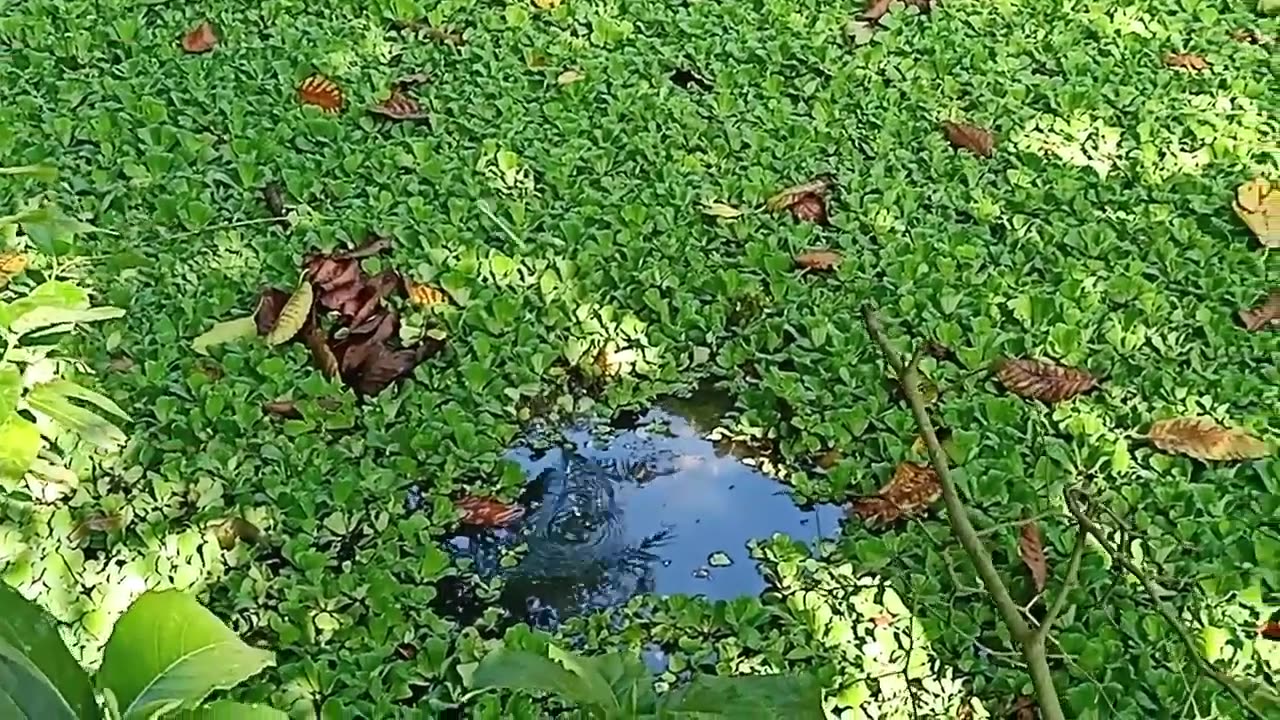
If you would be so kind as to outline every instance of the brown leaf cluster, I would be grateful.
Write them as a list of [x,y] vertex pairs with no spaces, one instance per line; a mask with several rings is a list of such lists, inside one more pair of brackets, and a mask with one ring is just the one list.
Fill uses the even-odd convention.
[[1208,61],[1201,56],[1193,53],[1167,53],[1163,60],[1165,65],[1169,67],[1194,71],[1201,71],[1207,69],[1209,65]]
[[826,199],[832,186],[832,177],[822,176],[811,181],[787,188],[777,193],[766,201],[766,210],[777,212],[784,209],[789,210],[796,219],[805,222],[811,222],[821,225],[827,224],[828,220]]
[[1062,401],[1093,389],[1097,384],[1097,379],[1084,370],[1031,359],[1004,359],[997,364],[996,376],[1006,388],[1021,396],[1052,403]]
[[211,24],[207,21],[203,21],[185,34],[180,42],[184,51],[191,54],[207,52],[216,46],[218,39]]
[[1280,621],[1271,620],[1261,624],[1258,629],[1259,636],[1265,639],[1275,641],[1280,641]]
[[935,470],[930,466],[912,462],[903,462],[897,467],[891,480],[873,496],[860,498],[853,502],[849,512],[869,523],[878,524],[890,524],[902,518],[921,513],[941,496],[941,487]]
[[994,134],[987,130],[974,125],[948,121],[942,121],[941,126],[948,140],[953,147],[966,150],[985,158],[991,157],[994,153],[996,142]]
[[1154,422],[1148,432],[1148,439],[1157,447],[1166,452],[1186,455],[1197,459],[1214,461],[1253,459],[1270,455],[1270,450],[1266,443],[1243,430],[1223,427],[1208,417],[1179,417]]
[[1048,573],[1046,557],[1044,551],[1042,538],[1037,524],[1033,521],[1022,524],[1019,544],[1021,558],[1031,574],[1036,593],[1044,592]]
[[1271,330],[1280,329],[1280,287],[1271,290],[1265,301],[1255,307],[1242,309],[1237,312],[1246,329],[1250,331]]
[[496,499],[468,496],[455,501],[455,506],[462,515],[461,522],[467,525],[489,528],[502,527],[514,522],[524,516],[526,510],[522,506],[505,503]]

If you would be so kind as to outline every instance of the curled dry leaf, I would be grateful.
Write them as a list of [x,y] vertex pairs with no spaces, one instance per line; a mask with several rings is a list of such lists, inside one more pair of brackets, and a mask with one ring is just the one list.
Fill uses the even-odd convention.
[[1046,584],[1048,571],[1041,535],[1036,523],[1032,521],[1022,524],[1020,534],[1020,554],[1032,577],[1034,586],[1037,593],[1043,592]]
[[408,300],[412,305],[425,308],[448,304],[450,300],[448,295],[441,289],[432,285],[406,280],[405,283]]
[[329,344],[328,334],[313,320],[303,332],[303,337],[315,364],[327,378],[333,379],[338,377],[340,373],[338,361]]
[[5,287],[12,279],[25,271],[28,265],[28,259],[26,255],[17,251],[8,251],[4,252],[0,252],[0,288]]
[[828,249],[813,248],[795,256],[794,260],[797,266],[805,270],[828,271],[837,268],[843,260],[841,253]]
[[1280,288],[1272,289],[1267,298],[1260,304],[1252,308],[1240,309],[1238,314],[1246,329],[1250,331],[1258,331],[1266,329],[1280,329]]
[[789,209],[799,201],[805,195],[817,195],[824,198],[832,186],[832,179],[827,176],[822,176],[808,182],[786,188],[769,198],[765,205],[767,210],[775,212],[785,209]]
[[931,466],[910,462],[903,462],[896,469],[889,483],[880,489],[875,496],[860,498],[853,502],[850,512],[869,523],[888,524],[908,516],[922,512],[941,496],[941,489],[936,472]]
[[338,113],[344,106],[344,97],[342,91],[336,83],[322,75],[312,75],[302,81],[297,90],[299,99],[304,104],[316,106],[328,113]]
[[201,53],[209,51],[216,46],[218,39],[211,24],[207,21],[203,21],[185,34],[181,42],[182,48],[188,53]]
[[744,212],[737,208],[724,203],[713,201],[707,201],[703,203],[702,212],[706,215],[722,219],[732,220],[742,216]]
[[944,121],[941,125],[948,140],[953,147],[967,150],[982,157],[992,157],[995,147],[995,136],[988,130],[969,124]]
[[557,83],[562,86],[566,86],[577,82],[583,79],[584,75],[578,71],[571,68],[560,73],[557,77]]
[[258,304],[254,316],[255,323],[258,334],[265,337],[277,323],[280,313],[290,297],[289,293],[276,288],[266,287],[261,290]]
[[397,121],[403,121],[418,120],[427,117],[416,100],[405,95],[398,91],[393,91],[386,100],[369,108],[369,112]]
[[289,298],[281,309],[274,325],[266,335],[265,342],[270,346],[276,346],[293,339],[303,328],[311,314],[314,297],[314,292],[311,283],[304,280]]
[[1052,403],[1062,401],[1093,389],[1097,384],[1097,379],[1084,370],[1031,359],[1004,359],[997,364],[996,373],[999,380],[1007,389],[1021,396]]
[[1265,639],[1275,641],[1280,641],[1280,621],[1271,620],[1261,624],[1258,629],[1259,636]]
[[462,515],[461,523],[481,527],[501,527],[509,524],[523,517],[526,509],[518,505],[504,503],[496,499],[468,496],[456,501],[455,506]]
[[1207,69],[1209,65],[1208,61],[1199,55],[1191,53],[1167,53],[1164,58],[1164,64],[1169,67],[1194,71],[1201,71]]
[[802,195],[789,207],[794,218],[803,222],[811,222],[821,225],[827,225],[827,215],[826,202],[823,196],[816,193],[807,193]]
[[1266,443],[1243,430],[1223,427],[1210,418],[1200,417],[1180,417],[1154,422],[1148,432],[1148,439],[1157,447],[1166,452],[1186,455],[1201,460],[1218,461],[1252,459],[1269,455],[1270,451]]
[[1243,184],[1237,189],[1234,205],[1235,212],[1266,248],[1280,248],[1280,187],[1273,187],[1266,179],[1258,177]]

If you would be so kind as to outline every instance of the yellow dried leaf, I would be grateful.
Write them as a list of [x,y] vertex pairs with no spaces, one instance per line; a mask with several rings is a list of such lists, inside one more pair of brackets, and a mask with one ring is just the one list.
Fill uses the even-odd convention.
[[25,271],[28,264],[28,260],[25,254],[15,251],[0,252],[0,288],[6,286],[10,280]]
[[582,80],[584,77],[581,73],[576,70],[570,69],[562,72],[557,78],[557,83],[562,86],[566,86]]
[[556,8],[560,5],[562,0],[533,0],[535,6],[542,10],[551,10]]
[[411,304],[418,307],[427,308],[450,303],[449,296],[441,289],[431,285],[419,283],[406,279],[405,283],[406,293]]
[[275,324],[267,334],[265,340],[269,346],[275,346],[293,339],[305,324],[310,314],[314,298],[314,291],[310,282],[304,280],[286,302],[280,312]]
[[1198,417],[1180,417],[1154,422],[1148,433],[1149,440],[1160,449],[1170,453],[1182,454],[1202,460],[1235,460],[1259,458],[1271,454],[1267,444],[1243,430],[1223,427],[1210,418]]
[[1280,187],[1273,187],[1265,178],[1255,178],[1240,186],[1237,190],[1234,206],[1235,212],[1257,237],[1265,247],[1272,248],[1280,247]]
[[743,211],[730,205],[724,203],[708,201],[703,203],[702,212],[707,215],[723,219],[735,219],[744,215]]

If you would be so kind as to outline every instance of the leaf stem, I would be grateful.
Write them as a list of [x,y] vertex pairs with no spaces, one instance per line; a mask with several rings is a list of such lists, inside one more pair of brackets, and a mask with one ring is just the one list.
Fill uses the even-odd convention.
[[179,239],[193,236],[209,232],[224,230],[263,224],[270,224],[279,222],[280,218],[274,216],[267,218],[258,218],[238,221],[202,227],[194,230],[184,232],[169,236],[169,240]]
[[1088,534],[1081,526],[1078,531],[1074,546],[1070,558],[1066,577],[1052,605],[1047,611],[1036,634],[1043,637],[1048,634],[1052,626],[1066,606],[1069,595],[1076,585],[1079,569],[1086,545]]

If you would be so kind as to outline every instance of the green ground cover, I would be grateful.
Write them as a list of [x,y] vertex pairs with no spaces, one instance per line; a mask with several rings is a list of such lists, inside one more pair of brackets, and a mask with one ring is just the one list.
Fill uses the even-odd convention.
[[[1277,46],[1232,39],[1233,30],[1280,31],[1244,0],[1128,2],[953,0],[927,14],[896,7],[874,34],[845,32],[858,4],[809,0],[569,1],[550,11],[520,2],[217,0],[201,5],[121,0],[24,0],[0,12],[0,165],[55,164],[58,184],[0,177],[4,208],[40,191],[104,230],[79,241],[80,267],[99,300],[129,312],[77,337],[95,386],[130,412],[129,445],[117,458],[70,454],[82,480],[55,502],[4,501],[0,570],[63,622],[74,653],[94,665],[113,621],[144,586],[191,588],[242,637],[276,651],[279,665],[235,693],[310,718],[442,715],[465,694],[457,669],[503,635],[491,614],[464,626],[441,615],[436,584],[456,570],[434,542],[457,521],[451,498],[465,491],[513,497],[522,478],[500,459],[530,416],[612,412],[712,378],[735,398],[734,431],[774,450],[780,471],[803,498],[840,501],[876,490],[902,459],[920,459],[911,413],[895,397],[858,311],[868,299],[880,304],[896,337],[949,345],[955,362],[926,360],[961,482],[1021,600],[1032,597],[1018,560],[1016,520],[1039,516],[1056,588],[1074,534],[1061,509],[1061,488],[1080,482],[1127,523],[1121,544],[1157,578],[1216,664],[1274,687],[1280,652],[1255,631],[1280,605],[1280,458],[1208,464],[1155,451],[1141,437],[1153,419],[1204,414],[1273,441],[1280,436],[1280,370],[1275,333],[1244,331],[1235,316],[1280,283],[1280,266],[1231,212],[1234,188],[1256,175],[1280,179]],[[1027,691],[1025,673],[939,513],[884,532],[852,522],[820,561],[781,539],[762,548],[781,591],[768,601],[639,600],[615,618],[583,618],[562,631],[582,649],[636,648],[657,639],[678,671],[818,670],[835,713],[873,717],[949,716],[971,691],[996,715]],[[439,313],[449,345],[405,382],[364,403],[311,367],[304,348],[240,343],[197,354],[190,341],[217,322],[249,313],[260,285],[293,286],[305,251],[353,246],[371,229],[396,239],[382,264],[448,290],[456,305]],[[1051,659],[1070,715],[1097,718],[1242,716],[1157,617],[1142,590],[1091,550]],[[1047,357],[1106,376],[1098,392],[1052,407],[1011,396],[983,370],[1001,355]],[[825,173],[834,177],[828,228],[757,210],[731,221],[703,215],[707,200],[755,210],[776,191]],[[415,92],[431,121],[397,124],[366,114],[398,76],[430,74]],[[295,87],[313,72],[333,78],[347,93],[344,112],[328,115],[297,103]],[[991,128],[999,142],[990,159],[952,148],[938,126],[945,119]],[[475,717],[532,717],[542,705],[496,693],[471,702]],[[266,217],[260,188],[278,180],[297,223],[227,225]],[[792,255],[813,246],[837,249],[845,259],[833,273],[797,273]],[[212,53],[187,55],[178,39],[207,16],[221,38]],[[263,530],[260,542],[219,544],[217,527],[240,516]],[[592,363],[602,349],[636,351],[619,376],[601,377]],[[303,420],[264,417],[262,403],[284,397],[300,403]],[[1165,67],[1167,52],[1199,53],[1210,65],[1201,72]],[[463,34],[457,45],[395,22],[420,19]],[[538,647],[546,637],[519,627],[504,632],[511,647]],[[100,513],[123,520],[85,537],[74,529]],[[413,484],[431,488],[424,511],[404,511]],[[678,70],[694,72],[706,83],[673,83]]]

